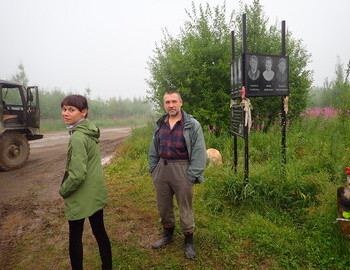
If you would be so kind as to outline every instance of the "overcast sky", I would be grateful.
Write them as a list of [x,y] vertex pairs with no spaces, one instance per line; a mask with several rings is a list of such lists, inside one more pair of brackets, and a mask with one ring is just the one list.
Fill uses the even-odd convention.
[[[17,65],[23,63],[30,82],[46,90],[58,88],[65,92],[72,90],[81,93],[88,87],[92,90],[92,96],[107,99],[114,96],[123,98],[144,97],[148,88],[145,79],[149,77],[147,62],[155,46],[162,38],[162,29],[166,27],[172,35],[177,35],[187,17],[184,9],[191,10],[191,0],[30,0],[0,0],[1,13],[0,34],[0,79],[10,79],[18,70]],[[314,85],[321,87],[326,77],[333,79],[337,56],[346,65],[350,58],[350,47],[349,22],[350,0],[321,1],[317,0],[261,0],[266,15],[272,24],[286,20],[287,31],[292,31],[294,38],[303,40],[303,44],[312,55],[312,62],[308,68],[314,70]],[[223,0],[194,0],[195,5],[208,2],[212,6],[223,3]],[[231,0],[226,3],[228,10],[238,9],[239,1]],[[251,4],[253,0],[245,0],[244,3]]]

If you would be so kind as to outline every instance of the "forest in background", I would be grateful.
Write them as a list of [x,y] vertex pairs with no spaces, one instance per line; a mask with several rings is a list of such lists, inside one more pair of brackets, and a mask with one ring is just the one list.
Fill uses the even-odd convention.
[[[89,105],[89,117],[92,119],[101,119],[105,118],[108,119],[117,120],[131,118],[145,118],[150,117],[151,111],[151,105],[145,98],[141,98],[125,99],[112,97],[107,100],[99,99],[91,99],[89,94],[82,94],[88,99]],[[43,90],[40,93],[40,103],[42,118],[43,120],[48,119],[61,119],[60,108],[60,104],[64,97],[69,94],[74,94],[70,92],[66,93],[60,90],[47,91]]]
[[340,58],[337,58],[337,63],[335,67],[334,78],[330,80],[326,78],[322,87],[314,87],[310,94],[310,106],[313,107],[321,107],[319,108],[331,107],[342,110],[347,111],[350,103],[350,87],[349,83],[350,67],[350,60],[345,67],[344,64]]
[[[106,126],[137,125],[144,123],[152,117],[153,112],[151,103],[145,98],[139,97],[140,98],[126,99],[112,97],[107,100],[104,100],[100,98],[94,99],[91,98],[92,89],[86,87],[83,91],[73,91],[65,92],[58,88],[50,90],[46,89],[39,89],[40,93],[41,126],[42,132],[57,130],[64,128],[64,124],[61,120],[61,111],[60,104],[64,97],[71,94],[79,94],[83,95],[88,99],[89,109],[89,118],[95,122],[99,127]],[[27,87],[29,80],[26,74],[25,69],[23,64],[19,64],[17,73],[11,77],[10,81],[18,82]]]

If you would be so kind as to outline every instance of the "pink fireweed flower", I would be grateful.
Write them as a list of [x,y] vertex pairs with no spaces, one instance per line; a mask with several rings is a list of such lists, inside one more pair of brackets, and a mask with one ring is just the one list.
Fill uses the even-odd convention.
[[315,117],[326,118],[333,118],[338,116],[338,111],[331,107],[319,108],[315,107],[307,110],[303,113],[300,115],[305,116]]

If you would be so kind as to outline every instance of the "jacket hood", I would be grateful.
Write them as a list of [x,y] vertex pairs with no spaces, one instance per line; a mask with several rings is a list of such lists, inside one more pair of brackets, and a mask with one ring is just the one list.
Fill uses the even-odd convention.
[[100,132],[99,128],[94,124],[87,119],[85,119],[79,123],[71,129],[70,130],[72,133],[76,131],[83,132],[81,133],[85,134],[98,143],[99,142]]

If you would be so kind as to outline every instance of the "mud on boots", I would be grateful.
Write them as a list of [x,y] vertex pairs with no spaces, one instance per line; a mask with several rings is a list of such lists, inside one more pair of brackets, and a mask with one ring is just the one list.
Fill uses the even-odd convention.
[[186,233],[184,234],[185,238],[185,257],[188,259],[193,259],[195,257],[196,253],[193,248],[193,233]]
[[174,227],[166,228],[165,226],[163,229],[163,235],[161,239],[160,239],[156,242],[151,245],[151,246],[153,249],[157,249],[162,247],[172,242],[173,238],[174,231]]

